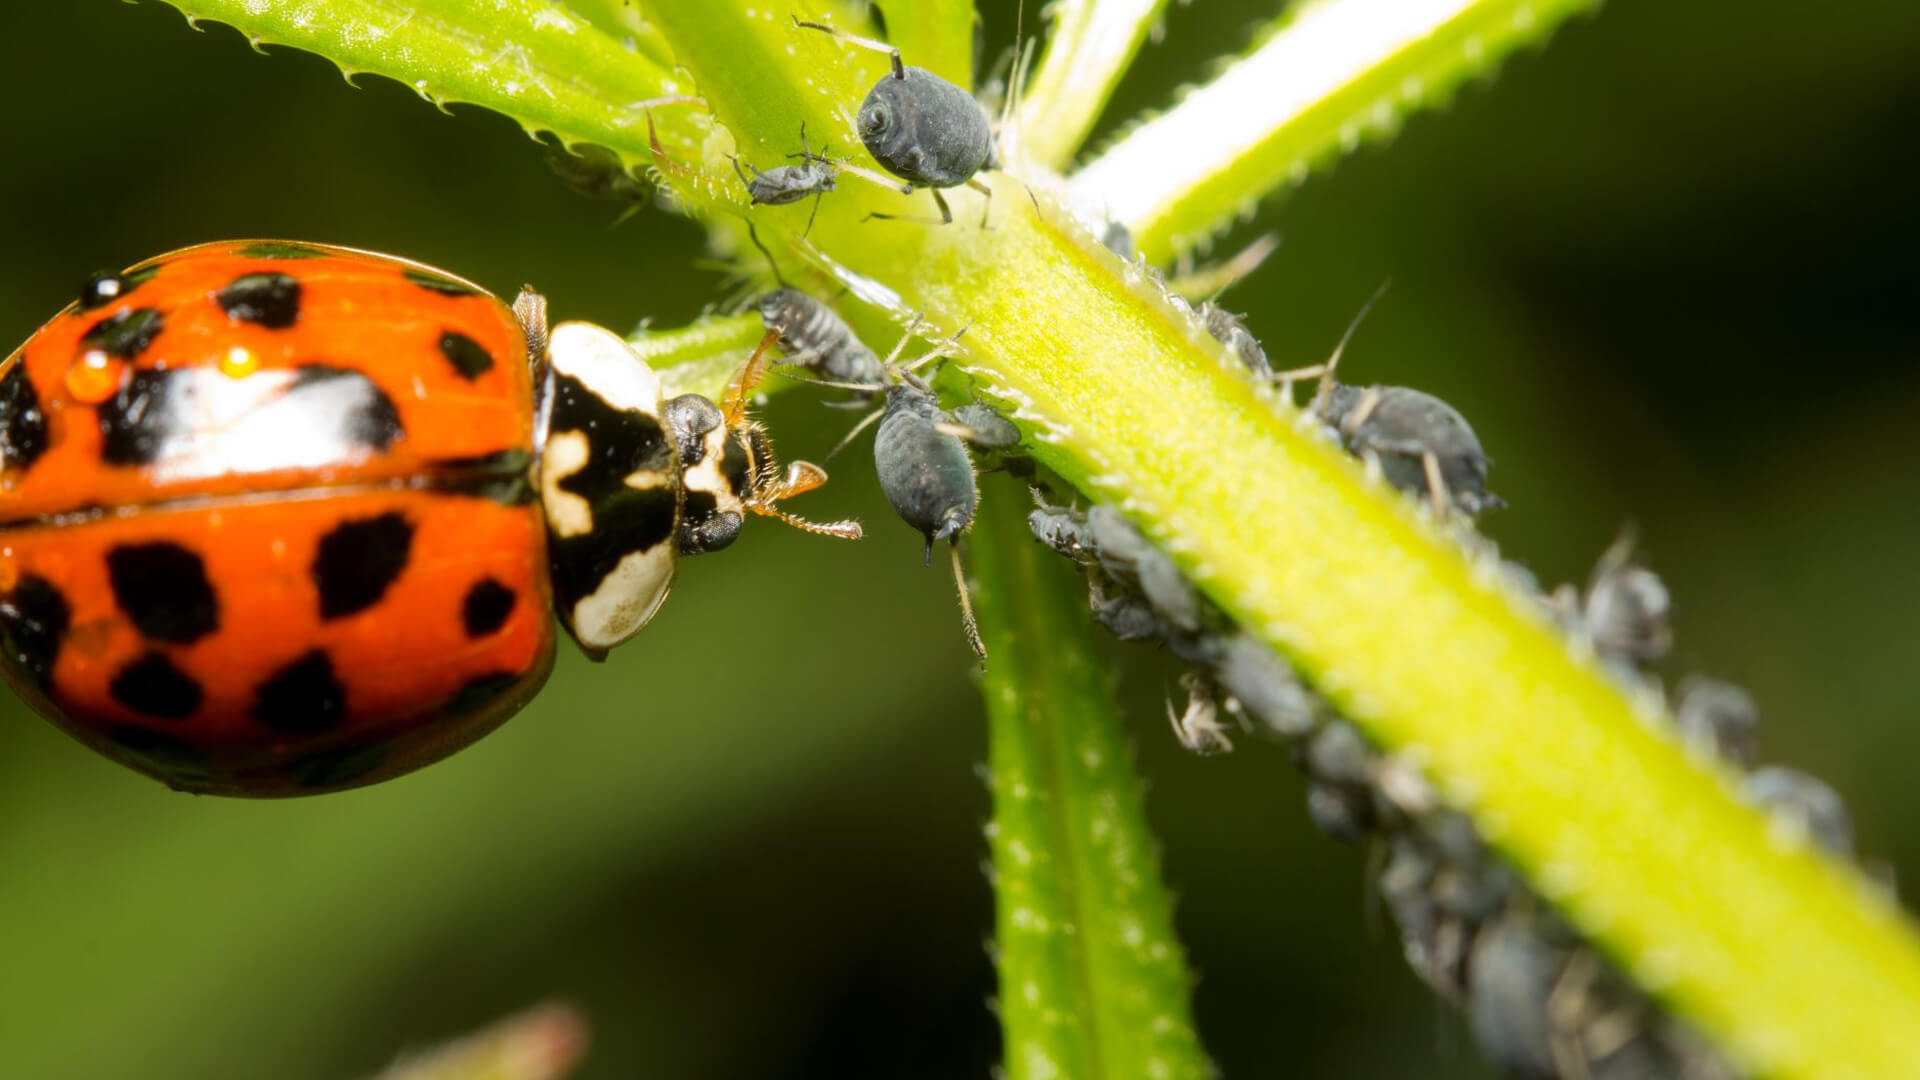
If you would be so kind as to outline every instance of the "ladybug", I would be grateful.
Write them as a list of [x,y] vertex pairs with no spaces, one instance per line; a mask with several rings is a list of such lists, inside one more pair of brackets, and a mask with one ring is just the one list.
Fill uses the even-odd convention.
[[242,240],[187,248],[87,282],[80,297],[0,364],[0,672],[38,712],[104,755],[185,791],[236,796],[295,796],[375,783],[434,762],[482,737],[530,701],[551,671],[557,621],[595,659],[645,626],[668,594],[678,557],[726,548],[752,512],[835,537],[858,538],[856,522],[808,523],[775,504],[826,482],[824,470],[801,461],[780,472],[765,433],[744,411],[766,358],[751,359],[718,404],[696,394],[665,399],[659,377],[613,331],[574,321],[547,328],[544,299],[529,289],[510,307],[470,282],[407,260],[340,247]]

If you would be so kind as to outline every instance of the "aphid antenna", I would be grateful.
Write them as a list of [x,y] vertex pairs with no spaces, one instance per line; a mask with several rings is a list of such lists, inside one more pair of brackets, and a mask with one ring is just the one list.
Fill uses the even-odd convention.
[[[1380,285],[1360,308],[1349,324],[1326,363],[1322,366],[1324,370],[1316,373],[1319,380],[1312,406],[1313,411],[1317,412],[1321,409],[1337,384],[1336,371],[1345,349],[1372,308],[1384,296],[1391,283],[1390,279]],[[1290,383],[1295,374],[1290,372],[1280,376]],[[1366,412],[1373,411],[1368,407]]]
[[903,81],[906,77],[903,62],[898,48],[875,39],[858,36],[834,26],[800,19],[796,14],[791,17],[796,27],[813,29],[824,32],[847,43],[889,55],[894,77]]
[[1166,282],[1167,291],[1186,298],[1200,298],[1210,304],[1254,272],[1283,244],[1279,233],[1270,232],[1258,238],[1228,260],[1215,266],[1191,270],[1173,277]]

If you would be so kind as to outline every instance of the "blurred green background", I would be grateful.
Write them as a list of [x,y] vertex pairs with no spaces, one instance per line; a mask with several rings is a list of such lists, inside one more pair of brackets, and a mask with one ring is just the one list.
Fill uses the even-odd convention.
[[[858,453],[806,512],[867,518],[870,540],[844,546],[761,526],[728,554],[691,563],[655,626],[601,667],[568,652],[545,695],[504,730],[446,763],[377,789],[262,805],[180,796],[91,756],[8,698],[0,722],[0,1076],[31,1078],[355,1078],[416,1047],[558,993],[582,1003],[597,1026],[587,1077],[983,1077],[996,1056],[983,856],[982,726],[944,572],[921,568],[916,536],[888,518]],[[1286,246],[1229,297],[1282,366],[1318,361],[1381,280],[1394,283],[1347,355],[1352,378],[1413,384],[1448,397],[1478,426],[1511,509],[1485,517],[1485,529],[1550,582],[1579,578],[1628,520],[1676,594],[1679,642],[1672,673],[1703,670],[1744,682],[1763,703],[1767,757],[1815,770],[1848,795],[1865,852],[1920,880],[1914,660],[1920,641],[1920,484],[1909,464],[1920,397],[1915,130],[1920,130],[1920,6],[1873,0],[1619,0],[1403,133],[1267,207],[1227,245],[1279,229]],[[469,109],[448,117],[377,77],[351,90],[328,63],[302,54],[255,55],[228,27],[197,34],[163,5],[49,1],[8,4],[9,59],[0,66],[0,336],[19,341],[66,302],[84,274],[206,239],[272,235],[372,247],[436,263],[504,291],[536,281],[561,317],[677,325],[721,295],[692,224],[649,210],[616,227],[617,207],[566,190],[515,124]],[[1175,670],[1147,650],[1114,647],[1193,966],[1200,1028],[1227,1076],[1485,1076],[1461,1029],[1408,975],[1361,882],[1365,855],[1312,834],[1285,754],[1260,746],[1208,761],[1178,751],[1160,712]],[[1217,1],[1176,8],[1110,118],[1162,103],[1278,5]],[[789,454],[824,453],[845,418],[791,394],[769,416]],[[987,10],[990,48],[1011,39],[1012,0]]]

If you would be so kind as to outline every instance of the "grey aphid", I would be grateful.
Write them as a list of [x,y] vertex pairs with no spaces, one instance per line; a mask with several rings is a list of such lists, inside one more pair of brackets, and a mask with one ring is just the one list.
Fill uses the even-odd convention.
[[815,203],[802,237],[809,233],[818,209],[819,201],[825,192],[833,190],[839,169],[824,153],[815,154],[807,147],[804,122],[801,129],[802,153],[792,156],[800,158],[800,164],[780,166],[764,171],[748,163],[745,167],[754,173],[749,178],[737,157],[732,159],[736,172],[749,191],[750,205],[785,205],[813,195]]
[[1099,569],[1089,572],[1089,603],[1096,620],[1120,641],[1149,641],[1166,637],[1167,628],[1144,597],[1122,584],[1114,581]]
[[1037,540],[1058,553],[1083,564],[1090,562],[1093,558],[1089,549],[1091,538],[1088,532],[1084,514],[1065,506],[1055,506],[1042,503],[1029,513],[1028,520],[1029,528]]
[[1257,733],[1285,739],[1299,738],[1312,731],[1320,716],[1317,699],[1301,682],[1291,665],[1269,646],[1242,632],[1236,631],[1224,636],[1223,649],[1214,673],[1221,686],[1239,702]]
[[1549,945],[1531,930],[1524,918],[1517,917],[1497,921],[1480,931],[1471,953],[1467,1008],[1470,1024],[1483,1051],[1507,1074],[1530,1080],[1554,1080],[1561,1076],[1555,1057],[1556,1029],[1549,1005],[1570,956],[1568,952]]
[[780,347],[790,361],[829,381],[879,388],[885,381],[885,369],[880,359],[830,306],[793,288],[780,288],[763,295],[756,304],[767,330],[778,334]]
[[1683,739],[1689,745],[1709,749],[1737,767],[1751,767],[1757,756],[1759,719],[1758,708],[1750,694],[1741,687],[1720,680],[1694,675],[1683,680],[1679,687],[1675,718]]
[[1851,856],[1853,848],[1852,826],[1844,802],[1835,790],[1815,777],[1787,767],[1769,766],[1755,771],[1743,780],[1740,793],[1749,801],[1764,808],[1776,819],[1785,819],[1804,829],[1824,849],[1838,855]]
[[1350,722],[1337,719],[1328,722],[1306,742],[1302,752],[1302,764],[1309,775],[1321,781],[1355,785],[1364,784],[1370,779],[1375,752]]
[[1671,646],[1671,598],[1662,580],[1652,570],[1622,562],[1612,566],[1604,559],[1588,589],[1581,618],[1585,629],[1601,654],[1645,664],[1662,658]]
[[1000,451],[1013,449],[1021,443],[1022,435],[1018,427],[994,406],[978,401],[951,409],[952,433],[985,450]]
[[1202,305],[1199,312],[1209,334],[1232,350],[1255,375],[1263,379],[1272,378],[1273,372],[1262,346],[1246,327],[1239,317],[1209,302]]
[[1176,629],[1192,632],[1201,629],[1201,603],[1197,592],[1171,560],[1115,508],[1097,504],[1087,512],[1089,531],[1097,557],[1110,572],[1128,577],[1137,582],[1143,595],[1166,622]]
[[875,465],[883,492],[898,516],[925,536],[928,562],[936,539],[956,540],[972,521],[978,496],[972,463],[960,437],[940,431],[938,425],[951,421],[929,388],[904,380],[890,385],[875,440]]
[[[876,83],[863,102],[855,119],[860,138],[879,165],[914,186],[931,189],[944,223],[952,223],[952,214],[939,189],[967,185],[991,198],[991,189],[974,177],[977,172],[999,166],[990,120],[980,103],[959,86],[923,68],[904,66],[899,50],[885,43],[852,35],[828,25],[795,19],[796,26],[824,31],[849,43],[889,54],[892,71]],[[896,215],[873,214],[880,219]]]
[[1220,705],[1216,689],[1210,679],[1196,672],[1189,671],[1179,681],[1188,694],[1188,702],[1184,711],[1176,714],[1171,703],[1167,703],[1167,713],[1177,738],[1186,749],[1198,755],[1210,756],[1229,752],[1234,748],[1220,719]]
[[1366,839],[1375,827],[1372,804],[1366,789],[1314,780],[1309,782],[1305,800],[1309,818],[1322,833],[1337,841],[1356,844]]
[[1108,221],[1100,235],[1101,244],[1124,260],[1132,261],[1138,251],[1135,239],[1130,229],[1120,221]]
[[1431,480],[1437,478],[1450,506],[1470,516],[1490,507],[1505,506],[1504,502],[1484,489],[1489,461],[1470,425],[1459,412],[1438,397],[1402,386],[1357,387],[1334,383],[1315,403],[1318,417],[1338,434],[1345,449],[1357,456],[1378,460],[1383,477],[1396,489],[1423,497],[1436,498]]

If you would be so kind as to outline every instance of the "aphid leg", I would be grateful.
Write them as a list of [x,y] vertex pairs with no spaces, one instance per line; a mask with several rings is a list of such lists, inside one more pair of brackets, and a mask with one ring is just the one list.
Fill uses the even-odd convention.
[[833,26],[799,19],[794,15],[793,20],[797,27],[815,29],[852,44],[889,55],[894,77],[902,80],[906,78],[902,59],[898,49],[884,42],[855,35]]
[[802,239],[807,238],[816,219],[820,203],[824,193],[824,189],[816,191],[808,221],[802,233]]
[[[993,194],[992,188],[976,177],[970,177],[965,183],[969,187],[985,195],[986,202],[983,211],[980,228],[984,229],[988,227],[988,222]],[[946,209],[943,201],[942,208],[944,213]],[[1036,197],[1035,202],[1036,209],[1038,206]]]
[[983,664],[988,659],[971,602],[970,592],[956,543],[950,547],[952,567],[963,621],[964,631],[971,649]]
[[938,189],[928,188],[941,214],[941,218],[937,221],[930,217],[915,215],[901,215],[871,212],[862,220],[892,220],[913,222],[931,225],[949,225],[954,221],[950,208]]
[[753,391],[764,378],[771,364],[770,351],[779,338],[778,330],[768,330],[748,360],[728,383],[723,396],[722,411],[725,422],[729,427],[737,426],[745,417],[747,403]]
[[[728,158],[732,163],[743,185],[749,189],[750,202],[754,202],[751,189],[752,179],[747,176],[738,157],[732,154],[727,154]],[[756,177],[762,172],[757,167],[753,167]],[[658,148],[657,143],[655,147],[657,158],[658,156]]]
[[757,236],[757,231],[750,221],[748,227],[750,240],[767,260],[777,283],[784,288],[789,286],[780,271],[776,261],[769,250]]
[[[1369,387],[1365,392],[1342,426],[1342,434],[1351,437],[1371,416],[1382,400],[1382,395],[1378,387]],[[1331,369],[1326,377],[1329,384],[1332,379]]]
[[1446,481],[1441,471],[1438,455],[1429,450],[1422,453],[1422,463],[1428,486],[1428,492],[1432,508],[1437,520],[1446,521],[1451,501]]

